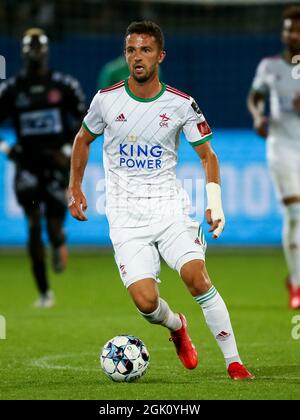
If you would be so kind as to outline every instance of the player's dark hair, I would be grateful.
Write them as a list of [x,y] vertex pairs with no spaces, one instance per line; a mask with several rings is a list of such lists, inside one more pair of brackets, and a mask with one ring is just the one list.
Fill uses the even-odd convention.
[[144,34],[152,36],[155,38],[160,50],[164,50],[164,36],[162,31],[160,27],[155,23],[151,21],[143,20],[145,21],[138,21],[133,22],[127,27],[125,35],[124,46],[128,35],[135,34]]
[[296,20],[300,20],[300,7],[294,6],[292,7],[290,7],[284,10],[283,16],[283,20],[287,19]]

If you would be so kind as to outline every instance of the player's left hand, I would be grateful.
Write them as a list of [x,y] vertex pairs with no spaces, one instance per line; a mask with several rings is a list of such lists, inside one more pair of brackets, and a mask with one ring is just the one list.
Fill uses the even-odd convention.
[[207,222],[211,227],[210,231],[208,232],[213,232],[213,236],[212,234],[213,239],[217,239],[220,236],[224,229],[225,223],[225,217],[222,209],[207,209],[206,212],[206,218]]
[[77,188],[73,188],[69,187],[68,192],[68,205],[71,215],[76,219],[80,221],[86,221],[88,220],[84,212],[85,212],[88,206],[87,201],[85,196],[81,190]]

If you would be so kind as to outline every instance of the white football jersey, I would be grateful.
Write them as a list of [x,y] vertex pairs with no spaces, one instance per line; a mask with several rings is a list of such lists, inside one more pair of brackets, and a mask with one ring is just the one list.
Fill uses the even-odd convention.
[[293,152],[300,153],[300,115],[294,110],[293,102],[296,95],[300,93],[300,80],[293,77],[293,70],[294,66],[289,64],[280,56],[264,58],[258,65],[255,77],[252,85],[252,89],[270,97],[270,122],[268,140],[268,145],[269,153],[274,155],[283,149]]
[[129,89],[127,79],[109,88],[100,90],[93,99],[83,123],[84,128],[94,136],[100,135],[104,132],[104,148],[103,159],[106,181],[106,212],[110,225],[114,227],[122,226],[127,227],[147,226],[152,223],[156,223],[167,217],[188,214],[189,210],[189,200],[184,190],[177,184],[175,170],[177,162],[177,152],[180,133],[183,131],[188,141],[194,146],[201,144],[209,140],[212,135],[211,131],[201,111],[192,97],[164,84],[160,92],[156,97],[149,99],[143,99],[135,96]]

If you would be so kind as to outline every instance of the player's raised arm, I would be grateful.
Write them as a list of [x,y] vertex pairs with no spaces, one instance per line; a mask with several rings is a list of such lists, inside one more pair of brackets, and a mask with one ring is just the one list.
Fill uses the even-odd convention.
[[89,154],[90,144],[96,137],[91,134],[82,126],[76,136],[73,146],[71,158],[71,169],[69,187],[68,191],[69,199],[69,208],[72,216],[80,221],[85,221],[88,219],[84,213],[87,208],[87,202],[86,198],[81,189],[81,186],[85,169],[88,159]]
[[225,218],[222,206],[221,193],[219,164],[218,159],[209,142],[204,143],[194,147],[201,160],[205,172],[206,180],[207,203],[206,216],[207,222],[211,227],[210,232],[213,232],[213,238],[217,239],[223,231],[225,223]]

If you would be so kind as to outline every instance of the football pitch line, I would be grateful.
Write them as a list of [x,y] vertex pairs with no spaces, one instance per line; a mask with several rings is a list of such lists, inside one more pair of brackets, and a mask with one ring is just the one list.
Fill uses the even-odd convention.
[[[47,355],[40,358],[31,360],[30,362],[30,366],[39,368],[44,369],[69,370],[79,371],[86,372],[97,372],[101,371],[100,362],[99,363],[99,368],[85,368],[78,366],[73,365],[56,363],[61,360],[70,359],[80,360],[81,357],[88,357],[91,359],[95,360],[95,353],[89,352],[84,352],[82,353],[69,353],[54,355]],[[151,351],[167,351],[169,350],[168,346],[167,347],[154,349]]]
[[57,364],[60,360],[71,359],[77,359],[81,356],[91,356],[95,357],[94,353],[67,353],[65,354],[44,356],[38,359],[34,359],[30,362],[30,366],[40,368],[42,369],[69,370],[87,372],[99,372],[100,368],[100,364],[98,368],[83,368],[83,367],[66,364]]
[[[59,361],[69,359],[79,360],[81,356],[82,357],[89,357],[95,361],[95,354],[91,352],[86,352],[84,353],[69,353],[53,355],[44,356],[40,358],[36,359],[32,359],[29,363],[30,367],[35,367],[40,369],[55,370],[67,370],[83,372],[101,372],[101,367],[93,368],[86,368],[69,364],[60,364]],[[260,381],[300,381],[300,369],[292,376],[279,376],[281,375],[264,376],[256,375],[256,380],[253,382]],[[211,378],[205,378],[205,381],[218,383],[219,381],[223,381],[228,382],[228,378],[222,375]],[[168,351],[170,348],[161,348],[159,349],[155,349],[155,351]],[[206,363],[206,366],[210,365]]]

